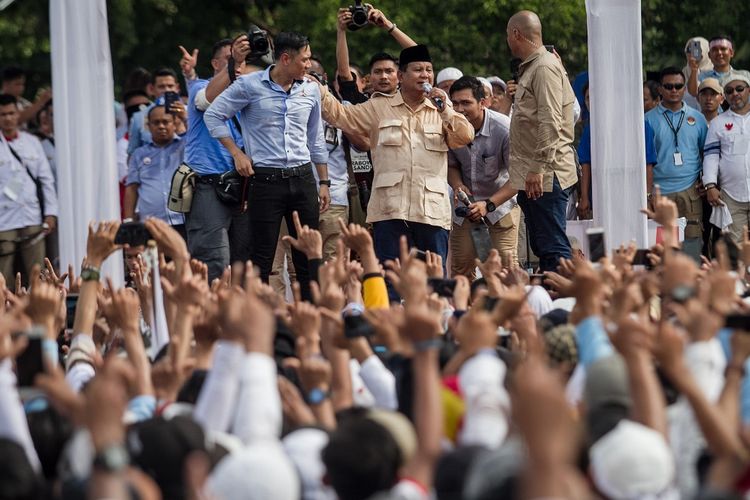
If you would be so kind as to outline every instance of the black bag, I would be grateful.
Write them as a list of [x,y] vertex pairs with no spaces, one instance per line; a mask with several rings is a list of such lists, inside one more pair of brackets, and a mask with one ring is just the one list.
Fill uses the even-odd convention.
[[249,178],[242,176],[234,169],[221,175],[215,185],[215,189],[217,197],[221,202],[243,213],[247,210],[248,200],[248,196]]
[[40,208],[41,218],[41,223],[45,222],[44,221],[45,215],[45,202],[43,190],[43,185],[40,179],[34,176],[33,175],[28,167],[17,152],[8,144],[9,149],[13,155],[25,169],[28,175],[34,183],[36,188],[36,194]]

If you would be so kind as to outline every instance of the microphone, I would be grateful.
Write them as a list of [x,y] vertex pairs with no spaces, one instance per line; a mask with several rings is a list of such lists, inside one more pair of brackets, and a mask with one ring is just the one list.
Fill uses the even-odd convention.
[[457,196],[459,200],[467,206],[471,205],[471,201],[467,194],[462,190],[459,189],[457,192]]
[[[443,99],[439,98],[440,97],[436,97],[432,99],[438,108],[438,109],[442,111],[444,107],[444,104]],[[431,92],[433,88],[428,82],[423,82],[422,87],[423,91],[427,94]]]

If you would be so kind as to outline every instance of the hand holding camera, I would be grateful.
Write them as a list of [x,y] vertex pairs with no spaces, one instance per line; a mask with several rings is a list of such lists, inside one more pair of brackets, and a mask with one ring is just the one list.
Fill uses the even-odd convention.
[[351,19],[347,26],[350,31],[356,31],[365,27],[370,23],[370,12],[373,7],[369,4],[363,4],[361,0],[355,0],[355,4],[350,6],[348,9],[351,15]]

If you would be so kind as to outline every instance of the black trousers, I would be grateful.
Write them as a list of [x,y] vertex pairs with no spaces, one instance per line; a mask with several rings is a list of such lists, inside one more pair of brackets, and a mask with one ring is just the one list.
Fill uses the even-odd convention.
[[[301,224],[317,229],[319,224],[319,206],[318,191],[311,164],[307,164],[291,169],[256,168],[256,174],[250,178],[249,191],[249,211],[250,230],[252,237],[250,245],[250,257],[254,264],[259,267],[262,279],[267,283],[271,271],[282,218],[286,219],[289,234],[293,237],[297,236],[292,217],[293,210],[298,212]],[[307,256],[293,248],[292,257],[296,272],[297,279],[301,287],[302,297],[309,300],[310,296],[309,285],[310,277]]]

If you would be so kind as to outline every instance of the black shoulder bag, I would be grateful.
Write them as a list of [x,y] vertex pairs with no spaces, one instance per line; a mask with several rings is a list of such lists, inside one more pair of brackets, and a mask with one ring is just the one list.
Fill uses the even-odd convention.
[[33,175],[28,167],[18,153],[8,144],[9,149],[13,155],[19,162],[23,166],[27,173],[34,183],[36,188],[36,193],[38,201],[40,207],[41,217],[42,224],[44,220],[45,208],[45,203],[43,190],[43,186],[41,180]]

